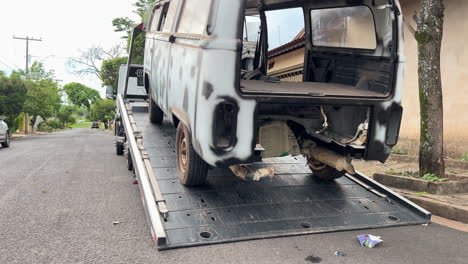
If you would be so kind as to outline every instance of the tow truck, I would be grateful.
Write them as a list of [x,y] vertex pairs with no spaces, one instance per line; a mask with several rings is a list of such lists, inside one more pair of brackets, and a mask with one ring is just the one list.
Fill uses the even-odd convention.
[[133,31],[128,63],[120,77],[124,87],[118,93],[116,99],[116,154],[125,155],[129,170],[133,171],[134,183],[138,185],[151,236],[159,250],[247,240],[362,229],[424,224],[430,223],[432,214],[395,192],[357,171],[352,175],[347,173],[344,177],[331,181],[320,181],[313,177],[305,158],[301,156],[290,156],[275,158],[266,158],[251,165],[255,167],[272,167],[275,171],[275,177],[255,182],[246,181],[234,176],[232,171],[227,168],[215,168],[210,170],[205,184],[197,187],[187,187],[179,183],[176,172],[175,129],[167,118],[160,124],[152,124],[148,118],[148,96],[143,93],[132,93],[128,85],[135,85],[140,77],[137,73],[142,66],[131,64],[134,52],[133,41],[142,31],[143,25],[138,25]]

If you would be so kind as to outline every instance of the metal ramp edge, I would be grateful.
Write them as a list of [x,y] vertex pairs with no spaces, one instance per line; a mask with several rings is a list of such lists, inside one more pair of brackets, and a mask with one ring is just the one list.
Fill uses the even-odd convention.
[[[430,223],[431,214],[388,188],[361,174],[347,175],[335,183],[327,184],[313,182],[310,176],[303,172],[298,162],[284,163],[280,161],[271,163],[283,172],[274,181],[266,183],[252,183],[238,182],[221,169],[214,169],[208,179],[207,187],[185,188],[178,183],[175,174],[175,160],[172,151],[174,130],[168,122],[160,127],[149,123],[145,113],[133,113],[132,106],[119,98],[118,102],[121,108],[126,110],[123,118],[141,194],[152,236],[159,250],[258,239],[340,231],[409,225]],[[318,198],[318,192],[328,198],[324,199]],[[368,211],[362,208],[373,209]]]

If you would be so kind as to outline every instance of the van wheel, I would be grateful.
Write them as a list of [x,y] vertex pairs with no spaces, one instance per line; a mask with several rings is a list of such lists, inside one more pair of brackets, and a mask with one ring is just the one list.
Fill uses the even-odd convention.
[[8,135],[8,131],[5,135],[5,141],[1,143],[2,147],[4,148],[8,148],[10,145],[10,139]]
[[161,124],[163,120],[164,116],[164,113],[160,108],[155,102],[150,93],[149,98],[149,118],[151,123],[157,124]]
[[204,183],[207,177],[208,165],[195,151],[192,144],[191,140],[191,136],[189,131],[187,127],[181,122],[180,122],[177,128],[176,139],[177,167],[177,171],[179,180],[183,185],[188,186],[196,186],[200,185]]
[[334,168],[327,165],[324,165],[325,167],[319,170],[314,169],[314,168],[309,165],[310,168],[313,173],[314,177],[324,181],[331,181],[339,178],[345,175],[346,173],[346,171],[339,171]]

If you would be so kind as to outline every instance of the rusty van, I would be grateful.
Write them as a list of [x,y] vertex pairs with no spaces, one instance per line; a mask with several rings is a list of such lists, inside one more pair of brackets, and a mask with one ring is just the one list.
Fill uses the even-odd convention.
[[189,187],[204,183],[209,167],[228,167],[256,162],[264,158],[288,155],[304,155],[313,174],[323,180],[332,180],[355,172],[352,163],[354,159],[385,161],[398,140],[402,111],[403,70],[404,66],[402,16],[399,0],[162,0],[156,2],[144,27],[146,38],[144,62],[144,85],[149,94],[149,118],[152,123],[161,124],[165,116],[177,128],[176,141],[177,168],[179,180]]

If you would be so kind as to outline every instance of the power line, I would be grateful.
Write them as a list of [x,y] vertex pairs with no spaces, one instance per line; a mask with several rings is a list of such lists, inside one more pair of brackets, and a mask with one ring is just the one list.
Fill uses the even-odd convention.
[[14,63],[13,64],[10,60],[3,56],[0,56],[0,58],[1,58],[5,59],[3,60],[14,66],[15,67],[17,68],[15,69],[20,69],[20,67]]
[[0,60],[0,63],[14,71],[15,69],[10,66],[9,65],[5,63]]

